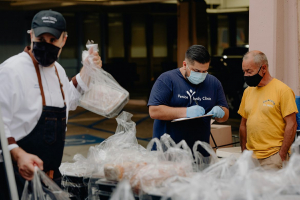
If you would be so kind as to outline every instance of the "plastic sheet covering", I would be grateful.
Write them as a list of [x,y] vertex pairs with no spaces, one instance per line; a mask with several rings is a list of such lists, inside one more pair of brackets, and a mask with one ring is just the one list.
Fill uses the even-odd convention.
[[[93,62],[94,55],[89,55],[88,51],[83,51],[82,57],[82,61],[84,68],[84,72],[82,78],[88,87],[88,91],[85,92],[79,101],[80,106],[88,110],[105,117],[111,118],[117,116],[129,100],[129,93],[125,89],[121,87],[115,79],[107,72],[101,68],[100,70]],[[91,43],[89,40],[86,46],[88,50],[92,48],[96,51],[98,51],[98,45]]]
[[[193,147],[193,151],[195,158],[195,171],[201,171],[208,167],[209,166],[218,162],[218,158],[211,146],[207,143],[200,141],[196,141]],[[199,152],[197,150],[198,145],[199,145],[205,149],[210,155],[209,157],[205,157]]]
[[34,179],[30,181],[26,181],[23,192],[21,200],[65,200],[69,199],[69,194],[63,191],[50,179],[48,177],[43,171],[41,171],[36,167],[35,166]]
[[[136,137],[136,124],[131,120],[132,114],[123,111],[116,119],[118,123],[116,133],[98,145],[90,147],[87,158],[78,154],[74,156],[74,163],[63,163],[60,168],[61,173],[65,176],[91,177],[88,188],[89,194],[89,199],[97,199],[97,196],[104,195],[104,192],[111,193],[111,190],[103,191],[98,184],[107,185],[108,183],[104,181],[97,181],[95,177],[105,177],[105,180],[116,182],[124,180],[128,180],[136,194],[154,193],[158,195],[165,192],[155,192],[162,188],[164,184],[169,178],[180,177],[187,177],[192,176],[195,162],[191,151],[184,140],[177,144],[172,140],[170,136],[166,134],[159,139],[155,138],[150,141],[146,149],[138,144]],[[157,147],[158,151],[150,151],[155,143]]]
[[[136,138],[136,130],[135,123],[131,120],[132,114],[126,112],[122,112],[116,119],[118,123],[116,133],[98,145],[90,147],[87,158],[79,154],[76,154],[73,159],[76,162],[72,163],[62,163],[60,167],[60,171],[62,174],[80,176],[85,176],[89,177],[92,175],[104,176],[104,172],[103,169],[104,165],[108,163],[111,164],[126,162],[145,159],[143,155],[143,151],[146,152],[145,148],[139,145]],[[132,157],[135,153],[137,157]]]
[[[282,170],[276,171],[267,171],[261,168],[257,160],[252,157],[252,151],[244,151],[242,155],[238,158],[232,156],[225,158],[219,160],[210,145],[203,142],[197,141],[192,152],[184,140],[177,144],[166,134],[159,139],[155,138],[150,141],[146,149],[138,144],[136,137],[136,130],[135,123],[131,120],[132,114],[124,112],[117,117],[118,126],[115,134],[108,138],[100,144],[90,148],[87,158],[79,154],[74,157],[75,163],[63,163],[60,169],[64,176],[70,178],[65,180],[66,186],[70,186],[80,188],[84,183],[85,177],[90,177],[88,185],[88,199],[101,199],[109,198],[117,182],[124,184],[119,192],[114,194],[114,198],[125,199],[132,200],[132,195],[127,196],[123,193],[130,194],[133,190],[135,195],[139,195],[140,199],[150,199],[146,195],[161,197],[174,200],[185,199],[224,200],[222,199],[237,200],[268,199],[273,200],[282,199],[300,199],[300,150],[299,152],[300,138],[292,146],[292,155],[289,162]],[[208,157],[204,157],[196,150],[199,144],[211,155]],[[79,184],[70,179],[71,175],[81,177],[83,181]],[[157,146],[157,151],[151,151],[154,144]],[[131,187],[127,187],[129,182]],[[122,181],[127,180],[126,184]]]
[[[190,175],[193,171],[193,166],[194,160],[190,149],[185,141],[181,141],[181,142],[177,144],[173,141],[169,135],[165,134],[161,137],[161,141],[154,137],[148,144],[147,148],[149,155],[155,156],[158,158],[150,160],[143,165],[135,168],[134,172],[131,176],[130,183],[135,193],[141,195],[145,193],[149,193],[159,195],[162,193],[157,191],[162,187],[165,181],[170,178],[177,177],[185,177]],[[155,143],[157,147],[157,151],[149,151]]]
[[165,199],[169,196],[172,200],[183,199],[198,199],[200,198],[206,200],[214,199],[218,200],[227,199],[253,200],[268,199],[272,200],[295,199],[300,199],[300,157],[299,152],[300,138],[292,145],[293,153],[287,165],[279,171],[265,170],[261,168],[257,160],[252,157],[252,152],[248,151],[244,151],[241,157],[237,160],[234,156],[222,159],[217,162],[212,164],[202,171],[198,172],[195,176],[185,178],[184,181],[175,181],[164,184],[168,188],[167,192],[163,195]]
[[[62,174],[66,185],[73,186],[68,183],[68,178],[74,176],[81,177],[83,180],[87,177],[105,177],[104,168],[106,165],[115,167],[112,170],[112,175],[107,174],[108,179],[115,176],[114,174],[117,168],[118,167],[127,169],[122,171],[122,176],[116,176],[118,181],[132,173],[132,168],[137,165],[137,161],[141,162],[151,159],[151,156],[147,157],[146,153],[147,153],[146,149],[138,144],[136,137],[136,130],[135,123],[131,120],[132,114],[126,112],[122,112],[116,119],[118,123],[118,126],[116,130],[116,133],[98,145],[90,147],[87,158],[77,153],[73,158],[75,162],[73,163],[62,163],[60,167],[60,171]],[[89,188],[89,195],[97,196],[97,187],[94,180],[90,181]],[[76,187],[72,187],[77,191]]]
[[[256,159],[252,157],[253,152],[245,150],[239,158],[232,156],[220,160],[216,160],[214,154],[211,158],[209,165],[204,169],[187,176],[171,176],[165,180],[162,175],[160,184],[153,184],[149,195],[154,194],[163,200],[171,199],[174,200],[180,200],[184,199],[195,200],[201,199],[206,200],[288,200],[296,200],[300,199],[300,137],[294,143],[291,148],[293,152],[288,163],[282,169],[277,171],[273,170],[263,170]],[[148,178],[140,182],[141,187],[148,186],[147,182],[153,177],[147,176],[147,174],[155,177],[155,173],[160,173],[160,169],[148,167],[148,169],[142,172]],[[177,145],[167,142],[163,145],[169,149]],[[152,199],[148,197],[139,199]],[[168,138],[164,138],[163,141],[167,141]],[[129,192],[131,188],[126,187]],[[205,144],[201,144],[205,149]],[[200,144],[198,141],[195,146]],[[127,200],[125,197],[121,199]]]
[[89,178],[74,176],[70,176],[64,175],[61,182],[62,188],[65,191],[69,193],[69,197],[73,200],[79,200],[86,199],[88,196],[88,188]]
[[115,190],[112,195],[110,199],[111,200],[124,200],[122,199],[131,200],[135,200],[134,196],[131,190],[131,187],[128,180],[124,180],[120,182]]

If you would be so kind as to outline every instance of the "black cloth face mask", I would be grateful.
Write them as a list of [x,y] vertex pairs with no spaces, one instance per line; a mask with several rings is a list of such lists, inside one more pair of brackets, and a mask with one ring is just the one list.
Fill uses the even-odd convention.
[[58,58],[57,56],[59,52],[60,48],[54,45],[44,42],[33,42],[33,47],[32,51],[35,58],[40,65],[44,67],[47,67],[54,63]]
[[261,66],[257,74],[256,74],[252,76],[244,76],[244,79],[248,86],[253,87],[255,87],[259,84],[263,77],[259,75],[259,73],[261,69],[262,66]]

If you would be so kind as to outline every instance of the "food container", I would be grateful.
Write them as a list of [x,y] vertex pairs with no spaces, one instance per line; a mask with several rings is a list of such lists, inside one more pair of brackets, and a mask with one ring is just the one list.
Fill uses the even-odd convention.
[[62,180],[62,189],[70,194],[70,199],[75,200],[79,200],[84,199],[88,197],[88,186],[89,178],[86,178],[73,175],[63,175]]

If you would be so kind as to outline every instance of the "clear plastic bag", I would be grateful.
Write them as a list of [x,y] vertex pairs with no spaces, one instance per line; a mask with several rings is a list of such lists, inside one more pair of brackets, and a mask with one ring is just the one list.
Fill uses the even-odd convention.
[[30,181],[26,181],[23,192],[21,200],[68,200],[69,198],[69,194],[63,191],[42,171],[35,167],[34,178]]
[[[110,118],[117,116],[129,100],[129,93],[122,87],[118,83],[110,74],[101,68],[101,69],[93,63],[94,55],[89,55],[88,51],[84,51],[82,56],[84,69],[84,77],[82,78],[88,87],[88,89],[82,96],[79,101],[80,106],[90,111],[105,117]],[[97,51],[99,45],[91,43],[89,40],[86,46],[88,49],[92,48]]]
[[[211,165],[218,162],[218,158],[216,154],[212,148],[208,143],[200,141],[196,141],[193,147],[193,151],[195,159],[195,167],[194,165],[195,171],[201,171],[205,169]],[[210,155],[211,156],[205,157],[199,152],[197,150],[198,145],[199,145],[205,149]]]
[[184,199],[195,200],[201,199],[206,200],[254,200],[273,200],[300,199],[300,157],[299,152],[300,138],[294,142],[291,149],[293,153],[287,165],[282,170],[265,170],[260,166],[258,161],[252,156],[253,152],[245,150],[242,155],[238,158],[231,156],[210,164],[205,170],[197,172],[192,176],[179,179],[168,179],[163,184],[166,189],[161,196],[163,196],[162,200],[169,198],[176,200]]
[[117,187],[112,194],[110,200],[135,200],[135,199],[131,190],[131,187],[128,180],[124,180],[120,182]]
[[72,199],[80,200],[85,199],[88,197],[88,188],[89,178],[85,178],[76,176],[72,176],[64,175],[63,174],[61,184],[64,191],[69,193],[69,197]]
[[[152,157],[152,159],[149,159],[145,164],[140,166],[134,170],[134,172],[131,176],[130,183],[135,193],[141,195],[145,194],[158,195],[163,194],[160,192],[165,190],[164,183],[170,179],[185,177],[189,176],[193,170],[193,164],[194,160],[190,149],[187,144],[184,140],[177,144],[176,144],[168,134],[164,134],[160,139],[154,138],[150,141],[147,147],[147,153],[148,157]],[[150,151],[155,143],[158,151]]]

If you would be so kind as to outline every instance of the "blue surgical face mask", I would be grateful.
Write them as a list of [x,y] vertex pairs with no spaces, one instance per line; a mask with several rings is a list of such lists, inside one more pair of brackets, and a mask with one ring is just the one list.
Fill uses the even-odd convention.
[[[203,73],[197,72],[190,70],[190,76],[186,78],[188,79],[190,83],[197,85],[203,82],[205,79],[208,73],[209,72]],[[188,66],[186,67],[190,69]]]

